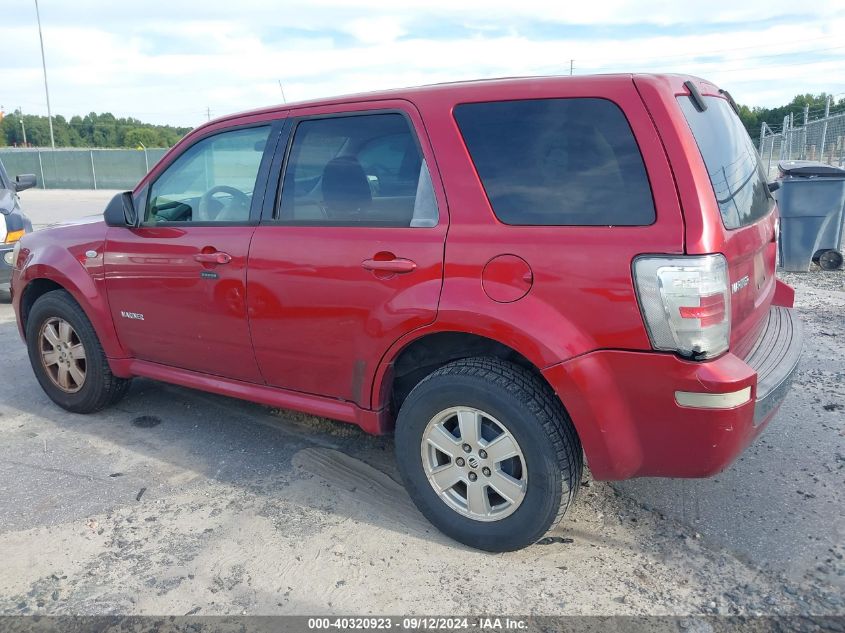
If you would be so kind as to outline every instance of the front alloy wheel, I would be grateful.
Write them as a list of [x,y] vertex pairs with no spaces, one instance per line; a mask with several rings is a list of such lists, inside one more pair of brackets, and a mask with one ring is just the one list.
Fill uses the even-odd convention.
[[76,413],[91,413],[116,402],[127,392],[129,380],[115,376],[112,372],[96,332],[84,311],[69,293],[63,290],[55,290],[46,293],[37,298],[26,316],[25,332],[29,358],[37,380],[48,396],[61,407]]
[[48,377],[58,388],[67,393],[76,393],[83,387],[86,377],[86,354],[85,349],[77,333],[67,321],[57,316],[44,321],[39,333],[39,338],[41,362]]

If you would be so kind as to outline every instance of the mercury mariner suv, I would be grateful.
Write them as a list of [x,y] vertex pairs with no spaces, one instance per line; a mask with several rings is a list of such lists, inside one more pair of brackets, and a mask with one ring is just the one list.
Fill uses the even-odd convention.
[[577,493],[585,458],[596,480],[617,480],[640,476],[707,477],[727,467],[772,419],[788,388],[803,345],[791,288],[775,278],[779,215],[759,159],[727,92],[697,77],[629,75],[525,78],[456,83],[290,104],[224,117],[197,128],[176,145],[135,188],[114,198],[99,221],[28,233],[14,249],[13,303],[35,375],[50,398],[69,411],[90,413],[119,401],[136,375],[348,422],[375,434],[394,432],[397,462],[409,494],[429,521],[457,541],[496,552],[533,544],[561,519]]

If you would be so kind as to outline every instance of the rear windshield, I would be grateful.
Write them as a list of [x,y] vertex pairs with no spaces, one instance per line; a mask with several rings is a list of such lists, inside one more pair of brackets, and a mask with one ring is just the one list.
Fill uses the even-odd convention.
[[768,189],[766,175],[756,149],[743,125],[726,100],[718,97],[703,97],[708,109],[702,112],[697,111],[689,96],[679,96],[678,101],[694,136],[706,166],[725,227],[733,229],[749,225],[766,215],[773,207],[773,198]]
[[630,126],[620,108],[610,101],[596,98],[564,98],[462,104],[455,108],[454,115],[494,213],[502,223],[514,225],[648,225],[655,221],[655,211],[645,166]]

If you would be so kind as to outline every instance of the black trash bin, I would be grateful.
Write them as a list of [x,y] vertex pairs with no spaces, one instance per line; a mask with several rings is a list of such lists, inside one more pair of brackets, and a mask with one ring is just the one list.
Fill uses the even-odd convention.
[[842,267],[843,259],[841,249],[845,208],[845,169],[811,161],[783,161],[778,164],[780,186],[775,193],[779,206],[781,221],[780,252],[781,266],[786,271],[807,272],[812,261],[816,261],[824,270],[834,270]]

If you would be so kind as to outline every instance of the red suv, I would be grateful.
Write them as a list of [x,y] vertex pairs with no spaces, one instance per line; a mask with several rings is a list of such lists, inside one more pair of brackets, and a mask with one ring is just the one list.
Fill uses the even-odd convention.
[[37,379],[54,402],[73,412],[94,412],[121,399],[135,375],[355,423],[370,433],[395,432],[396,459],[410,495],[430,522],[458,541],[490,551],[514,550],[534,542],[558,522],[579,489],[584,454],[595,478],[607,480],[644,476],[706,477],[726,468],[766,425],[786,393],[801,350],[800,326],[792,309],[793,290],[775,279],[778,215],[760,161],[728,94],[704,80],[681,76],[620,75],[508,79],[439,85],[281,106],[225,117],[190,132],[136,187],[110,202],[103,221],[44,230],[22,238],[14,259],[14,307]]

